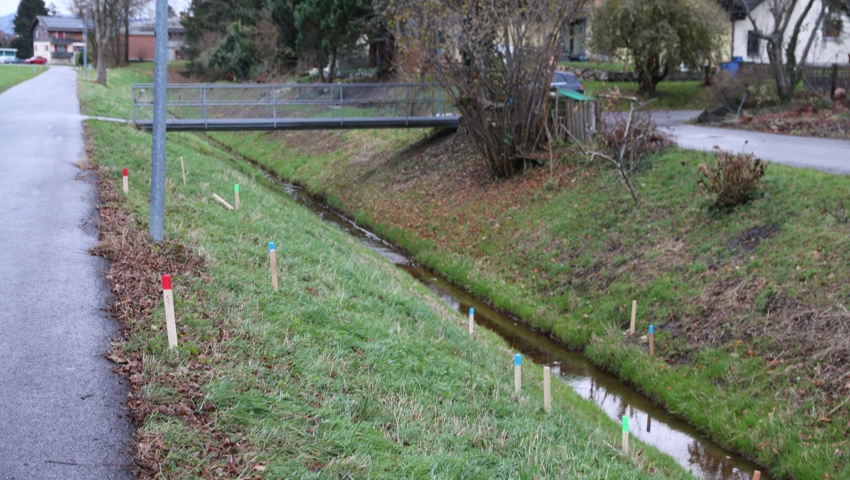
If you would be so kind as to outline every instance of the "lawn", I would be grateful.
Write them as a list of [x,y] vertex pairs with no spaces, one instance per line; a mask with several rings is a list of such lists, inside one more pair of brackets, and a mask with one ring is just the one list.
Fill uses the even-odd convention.
[[[400,478],[688,478],[688,474],[656,450],[634,443],[629,456],[619,453],[620,427],[560,382],[553,382],[553,413],[543,412],[541,382],[528,380],[519,395],[513,393],[512,352],[498,336],[482,329],[471,336],[465,331],[465,319],[437,299],[430,291],[362,245],[298,205],[252,167],[194,134],[169,134],[166,191],[166,243],[154,246],[146,241],[151,136],[129,126],[110,122],[88,121],[89,153],[103,175],[102,244],[96,250],[109,258],[116,303],[112,309],[125,326],[126,340],[109,355],[131,379],[130,410],[139,425],[136,461],[144,478]],[[139,78],[136,71],[111,71],[110,88],[83,83],[84,113],[115,117],[126,113],[120,88]],[[180,344],[175,351],[167,350],[158,275],[172,273]],[[234,184],[240,184],[241,209],[229,212],[210,198],[213,192],[229,199]],[[276,242],[280,291],[274,291],[270,283],[268,242]],[[118,194],[122,167],[130,168],[130,195]],[[541,368],[529,365],[526,379],[541,378]],[[178,157],[185,161],[187,181],[184,185]]]
[[48,67],[31,65],[0,65],[0,93],[22,82],[30,79],[47,70]]
[[[845,326],[850,318],[844,307],[850,295],[850,273],[843,267],[850,259],[845,208],[850,189],[845,177],[769,164],[758,198],[734,210],[716,209],[700,185],[699,164],[712,161],[707,154],[676,150],[650,160],[633,175],[642,204],[635,208],[611,171],[567,155],[554,165],[533,169],[511,180],[494,180],[460,137],[421,131],[355,131],[214,134],[216,139],[281,176],[301,184],[412,253],[418,261],[437,270],[500,309],[509,311],[574,348],[583,349],[588,357],[726,445],[770,466],[774,475],[798,478],[848,478],[850,470],[842,455],[850,446],[846,432],[850,414],[843,401],[850,392],[845,377],[850,359]],[[648,358],[646,340],[623,338],[632,299],[639,303],[638,329],[645,332],[650,323],[657,328],[658,357]]]

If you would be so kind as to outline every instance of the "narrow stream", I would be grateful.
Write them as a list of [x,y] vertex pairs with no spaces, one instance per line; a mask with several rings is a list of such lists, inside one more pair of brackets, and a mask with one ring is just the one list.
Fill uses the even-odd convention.
[[[498,312],[454,285],[439,275],[417,265],[390,244],[324,205],[315,201],[299,187],[285,183],[285,192],[299,203],[314,212],[323,220],[334,224],[424,284],[453,308],[465,315],[474,307],[476,323],[495,332],[504,338],[512,348],[538,364],[550,367],[553,375],[566,383],[583,397],[596,403],[616,423],[625,415],[629,416],[632,435],[675,459],[678,463],[698,477],[707,480],[750,480],[758,466],[738,455],[729,452],[707,439],[694,428],[667,413],[662,409],[612,376],[594,367],[580,352],[572,351],[517,319]],[[762,472],[762,480],[771,480],[770,476]]]
[[[254,162],[244,159],[264,173],[273,187],[280,188],[298,203],[317,214],[320,218],[335,225],[384,257],[428,287],[451,307],[465,315],[474,307],[476,323],[502,336],[512,348],[537,364],[550,366],[553,376],[566,383],[584,398],[593,401],[617,424],[625,414],[629,416],[632,436],[670,456],[697,477],[706,480],[750,480],[758,466],[738,455],[725,450],[680,419],[676,418],[612,376],[593,366],[580,352],[572,351],[517,319],[499,312],[455,286],[443,277],[413,263],[406,255],[390,244],[324,205],[316,201],[301,188],[271,175]],[[762,471],[761,480],[772,480],[771,476]]]

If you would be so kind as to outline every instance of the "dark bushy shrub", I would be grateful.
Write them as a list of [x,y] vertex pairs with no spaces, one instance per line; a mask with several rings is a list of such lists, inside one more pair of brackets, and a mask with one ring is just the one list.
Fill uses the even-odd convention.
[[767,71],[755,68],[742,68],[735,77],[728,72],[723,71],[716,75],[711,87],[711,95],[713,103],[737,108],[743,103],[743,107],[749,108],[766,106],[775,103],[778,99],[775,90],[775,82]]
[[760,179],[764,176],[766,165],[761,159],[755,158],[753,153],[746,154],[742,153],[734,154],[715,147],[715,162],[708,164],[704,163],[699,165],[698,170],[705,177],[699,183],[709,192],[715,196],[714,204],[721,207],[732,207],[744,204],[752,198],[757,191]]

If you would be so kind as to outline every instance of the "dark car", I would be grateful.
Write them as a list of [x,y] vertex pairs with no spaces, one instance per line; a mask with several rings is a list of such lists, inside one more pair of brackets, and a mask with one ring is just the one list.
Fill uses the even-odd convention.
[[33,56],[35,57],[28,58],[25,62],[25,63],[30,64],[37,64],[41,65],[46,63],[46,58],[38,56]]
[[25,60],[16,57],[12,57],[5,63],[10,64],[24,64],[25,62]]
[[560,88],[575,91],[584,95],[584,87],[574,73],[566,72],[556,71],[553,76],[550,86],[553,88]]

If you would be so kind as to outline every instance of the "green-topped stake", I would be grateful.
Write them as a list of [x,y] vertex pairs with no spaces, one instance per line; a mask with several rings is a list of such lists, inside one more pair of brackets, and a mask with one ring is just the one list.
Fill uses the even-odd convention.
[[629,417],[624,415],[622,418],[622,447],[624,455],[628,455],[629,451]]
[[239,185],[238,184],[234,184],[235,204],[235,209],[239,209],[240,203],[239,189]]

